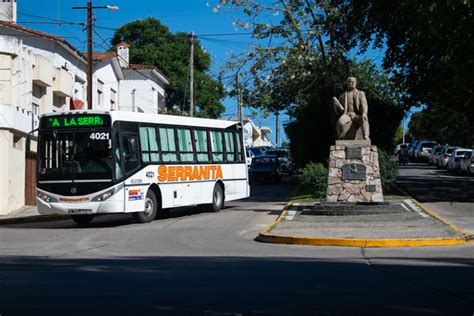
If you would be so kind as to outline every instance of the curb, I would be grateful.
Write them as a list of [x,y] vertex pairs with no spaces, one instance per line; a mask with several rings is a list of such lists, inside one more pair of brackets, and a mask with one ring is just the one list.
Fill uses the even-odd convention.
[[46,215],[35,215],[20,217],[3,218],[2,220],[0,217],[0,225],[22,224],[27,223],[34,223],[43,222],[54,221],[70,219],[69,215],[52,214],[48,214]]
[[287,209],[292,204],[292,200],[287,204],[275,222],[271,224],[266,228],[257,236],[256,240],[260,242],[284,244],[302,245],[323,246],[354,247],[370,248],[371,247],[385,247],[389,248],[402,247],[415,247],[465,245],[474,242],[474,236],[450,223],[432,210],[423,205],[408,194],[406,195],[428,214],[454,230],[462,234],[462,236],[454,237],[417,238],[383,239],[372,238],[370,239],[344,238],[315,238],[299,236],[292,236],[272,235],[270,232],[275,226],[279,224],[288,212]]

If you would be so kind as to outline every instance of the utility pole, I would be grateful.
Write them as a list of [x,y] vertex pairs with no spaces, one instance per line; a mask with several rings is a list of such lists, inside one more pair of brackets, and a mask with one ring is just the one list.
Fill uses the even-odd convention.
[[278,148],[279,144],[279,113],[278,110],[275,114],[276,118],[276,145]]
[[101,9],[118,10],[119,8],[113,5],[101,6],[93,6],[92,1],[88,1],[86,7],[72,7],[72,9],[87,9],[87,48],[88,46],[87,53],[87,97],[87,108],[92,109],[93,84],[93,62],[92,58],[93,50],[93,40],[92,35],[93,31],[92,26],[93,28],[93,16],[92,9]]
[[194,61],[194,41],[195,43],[194,36],[194,32],[192,32],[190,36],[190,46],[189,65],[190,69],[189,74],[190,74],[189,83],[190,96],[189,100],[190,106],[189,113],[190,117],[193,117],[194,113],[194,95],[193,91],[194,85],[194,65],[193,67]]
[[92,24],[92,2],[88,0],[87,5],[87,45],[88,49],[87,54],[88,61],[87,68],[87,108],[92,110],[93,88],[93,62],[92,57],[93,53]]
[[237,104],[239,121],[242,127],[243,127],[243,112],[242,97],[242,93],[240,85],[240,76],[238,72],[236,75],[236,79],[237,97]]

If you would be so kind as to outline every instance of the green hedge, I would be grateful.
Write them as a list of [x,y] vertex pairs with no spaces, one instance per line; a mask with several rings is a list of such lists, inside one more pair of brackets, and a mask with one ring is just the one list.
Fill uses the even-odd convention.
[[378,153],[379,157],[379,165],[381,177],[382,187],[385,194],[391,192],[396,191],[395,181],[398,175],[398,169],[395,162],[391,159],[391,155],[385,151],[379,149]]
[[328,174],[328,170],[323,164],[319,163],[309,162],[302,170],[301,168],[298,178],[300,185],[300,190],[299,190],[301,194],[311,194],[315,198],[324,198],[326,195]]

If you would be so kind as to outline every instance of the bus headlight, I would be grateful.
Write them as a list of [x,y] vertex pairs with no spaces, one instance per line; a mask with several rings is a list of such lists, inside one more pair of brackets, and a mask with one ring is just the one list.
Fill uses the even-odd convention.
[[98,195],[91,199],[92,202],[100,202],[104,201],[108,199],[113,195],[119,191],[123,186],[124,185],[120,185],[107,191],[103,193]]
[[37,196],[42,200],[48,203],[57,202],[59,201],[55,198],[47,194],[37,191]]

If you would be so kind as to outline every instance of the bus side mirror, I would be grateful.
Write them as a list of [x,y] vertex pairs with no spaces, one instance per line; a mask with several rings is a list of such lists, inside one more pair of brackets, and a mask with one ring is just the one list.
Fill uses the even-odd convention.
[[30,152],[31,150],[31,142],[33,136],[34,136],[33,134],[39,129],[35,129],[31,131],[27,134],[26,139],[26,152]]

